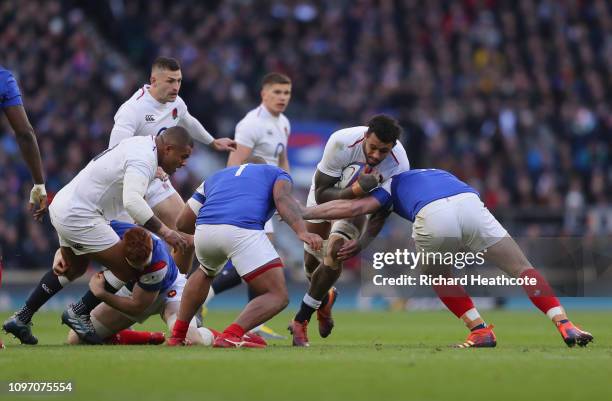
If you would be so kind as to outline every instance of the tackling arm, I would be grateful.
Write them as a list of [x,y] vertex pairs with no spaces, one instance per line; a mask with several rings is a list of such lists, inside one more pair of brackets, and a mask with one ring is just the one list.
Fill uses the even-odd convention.
[[300,240],[308,244],[314,250],[320,250],[323,241],[321,237],[316,234],[309,233],[301,216],[304,209],[291,195],[292,183],[286,180],[278,179],[274,185],[273,192],[274,202],[279,213],[283,219],[292,229],[297,235]]
[[90,288],[96,297],[105,303],[121,312],[132,316],[136,316],[141,314],[154,302],[160,291],[146,291],[138,285],[135,285],[131,297],[124,297],[113,294],[105,290],[104,285],[104,278],[101,272],[95,275],[94,275],[90,281]]
[[306,208],[302,216],[307,220],[315,219],[334,220],[348,218],[373,213],[378,210],[381,206],[377,199],[373,196],[368,196],[364,198],[349,200],[336,200],[324,203],[318,206]]
[[341,199],[353,199],[367,195],[367,193],[378,186],[378,176],[371,174],[364,174],[360,175],[357,181],[350,186],[343,189],[337,188],[334,186],[339,180],[339,178],[330,176],[323,173],[317,169],[315,176],[315,199],[318,204]]
[[230,153],[227,163],[227,167],[240,165],[246,162],[247,159],[251,156],[252,152],[252,148],[242,145],[238,143],[236,151]]

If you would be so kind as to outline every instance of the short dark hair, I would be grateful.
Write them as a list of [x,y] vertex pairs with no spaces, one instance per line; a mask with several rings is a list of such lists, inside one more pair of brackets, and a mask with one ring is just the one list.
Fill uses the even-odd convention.
[[403,130],[395,119],[391,117],[386,115],[381,114],[375,116],[371,118],[367,124],[368,127],[367,134],[375,133],[379,140],[385,143],[395,143],[399,138]]
[[164,143],[173,145],[178,146],[186,146],[193,147],[194,145],[193,139],[185,128],[179,126],[175,126],[167,129],[163,131],[160,135]]
[[165,70],[176,71],[181,69],[180,64],[178,60],[173,58],[166,57],[160,56],[155,59],[152,65],[152,70],[157,68],[161,70]]
[[275,72],[270,72],[263,77],[262,82],[262,87],[272,84],[291,84],[292,82],[290,78],[286,75],[281,73]]

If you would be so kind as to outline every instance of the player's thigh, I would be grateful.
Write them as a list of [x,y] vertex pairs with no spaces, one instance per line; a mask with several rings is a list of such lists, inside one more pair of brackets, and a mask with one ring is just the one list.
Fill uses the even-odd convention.
[[485,254],[485,260],[493,264],[509,275],[516,277],[526,270],[533,267],[521,249],[511,236],[507,235],[493,245],[487,248]]
[[270,270],[281,270],[283,265],[277,252],[265,234],[263,230],[251,230],[235,227],[233,234],[234,242],[231,250],[230,256],[238,274],[248,283],[260,275]]
[[165,189],[161,186],[160,194],[154,194],[151,198],[147,199],[145,198],[156,216],[167,226],[172,229],[176,229],[176,221],[184,206],[184,202],[178,193],[170,186],[171,190]]
[[489,211],[477,195],[472,193],[465,193],[451,197],[455,205],[460,222],[462,232],[463,242],[468,248],[474,252],[479,252],[492,246],[509,235],[505,229]]
[[418,249],[423,252],[451,252],[458,251],[462,246],[462,233],[456,209],[446,200],[449,198],[445,198],[428,204],[417,213],[413,226],[413,231],[412,236]]
[[91,313],[91,319],[96,331],[102,338],[106,338],[116,333],[133,325],[136,321],[133,319],[129,318],[117,310],[104,303],[100,303]]
[[228,225],[215,225],[203,224],[196,226],[194,238],[195,253],[199,263],[207,276],[212,277],[216,276],[223,268],[229,259],[232,245],[236,239],[233,234],[236,227]]
[[83,275],[85,272],[89,263],[89,258],[85,255],[76,255],[70,247],[60,247],[60,251],[65,262],[67,266],[67,269],[63,275],[71,281]]
[[121,281],[127,282],[137,278],[137,270],[128,265],[125,259],[122,245],[119,242],[111,247],[102,251],[89,254],[89,257],[107,268]]
[[53,214],[51,217],[51,221],[58,235],[60,246],[63,248],[70,248],[75,255],[91,255],[108,249],[117,244],[121,240],[108,223],[107,221],[100,217],[84,221],[79,219],[64,218]]
[[323,257],[325,253],[326,243],[330,233],[331,227],[331,222],[325,221],[319,223],[307,222],[305,224],[308,232],[318,234],[324,241],[324,246],[320,250],[316,251],[312,249],[306,244],[304,244],[304,266],[307,275],[311,274],[323,260]]
[[277,268],[272,268],[265,271],[248,280],[247,283],[255,292],[259,294],[272,293],[277,295],[283,299],[288,300],[288,293],[283,269],[279,267]]

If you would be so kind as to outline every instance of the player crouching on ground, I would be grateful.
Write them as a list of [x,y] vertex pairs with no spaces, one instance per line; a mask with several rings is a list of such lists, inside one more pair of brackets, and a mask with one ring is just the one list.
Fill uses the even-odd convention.
[[[304,219],[341,219],[381,211],[392,211],[413,223],[413,237],[419,252],[456,252],[463,248],[476,252],[486,251],[485,259],[513,277],[536,278],[537,285],[525,285],[524,289],[532,303],[552,320],[567,345],[571,347],[575,345],[585,346],[593,340],[593,336],[570,322],[564,310],[547,281],[531,264],[513,239],[483,204],[479,198],[477,191],[448,172],[436,169],[421,169],[402,172],[371,192],[369,196],[355,200],[337,200],[306,209]],[[465,342],[456,346],[460,348],[496,346],[496,338],[491,326],[487,326],[463,287],[459,285],[435,285],[434,289],[447,308],[463,321],[471,332]],[[343,250],[354,248],[356,253],[367,245],[383,225],[375,230],[368,230],[368,236],[357,241],[353,240],[344,245]],[[344,254],[343,258],[350,258],[350,254]],[[445,274],[451,274],[449,266]]]
[[[89,282],[89,287],[92,293],[103,302],[92,310],[91,319],[97,335],[107,344],[162,344],[165,340],[164,333],[126,330],[136,322],[142,323],[151,316],[158,313],[171,330],[174,324],[186,279],[173,260],[165,243],[155,235],[151,235],[147,230],[129,223],[113,221],[110,226],[122,239],[125,260],[139,273],[138,279],[128,283],[115,294],[105,289],[105,276],[113,275],[108,271],[94,275]],[[195,318],[190,322],[187,338],[192,344],[211,345],[214,336],[212,331],[205,328],[197,328]],[[75,331],[70,330],[68,336],[68,345],[83,343]],[[66,264],[59,252],[54,263],[55,270],[61,273]]]
[[177,223],[179,230],[191,234],[195,232],[194,242],[200,267],[188,278],[181,302],[177,320],[172,331],[172,336],[168,341],[168,345],[184,345],[189,322],[206,298],[213,278],[221,271],[230,257],[238,273],[259,296],[249,302],[238,317],[214,342],[213,347],[228,348],[248,347],[261,348],[266,344],[251,341],[245,333],[276,315],[286,307],[289,301],[281,260],[265,233],[264,226],[277,209],[281,216],[303,242],[317,250],[323,245],[319,235],[308,233],[301,217],[301,207],[291,195],[292,181],[288,173],[275,166],[249,163],[227,168],[212,175],[198,188],[184,209]]

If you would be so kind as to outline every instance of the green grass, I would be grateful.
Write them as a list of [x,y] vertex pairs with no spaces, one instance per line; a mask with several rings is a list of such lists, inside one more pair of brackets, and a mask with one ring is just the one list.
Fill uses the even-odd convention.
[[[609,312],[577,312],[571,317],[596,336],[596,342],[585,349],[568,349],[550,322],[537,312],[487,312],[485,318],[496,326],[498,348],[461,350],[448,348],[448,344],[463,340],[466,333],[460,322],[446,312],[336,312],[337,326],[332,336],[325,340],[318,338],[315,321],[310,329],[311,345],[310,349],[293,349],[287,340],[275,342],[265,350],[227,350],[198,347],[168,348],[161,346],[63,346],[66,328],[59,325],[59,313],[44,313],[36,316],[34,330],[40,341],[36,347],[21,346],[12,338],[2,337],[8,347],[0,355],[0,381],[28,381],[74,381],[74,392],[68,396],[12,396],[16,400],[36,399],[101,400],[247,400],[310,400],[471,400],[599,400],[612,398],[612,325]],[[235,313],[211,311],[205,320],[210,327],[221,328],[230,322]],[[282,331],[289,319],[290,314],[284,314],[270,322],[273,328]],[[163,330],[163,325],[159,319],[151,318],[144,328]],[[0,393],[0,399],[12,399],[5,393]],[[3,321],[9,314],[0,314]]]

